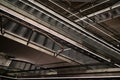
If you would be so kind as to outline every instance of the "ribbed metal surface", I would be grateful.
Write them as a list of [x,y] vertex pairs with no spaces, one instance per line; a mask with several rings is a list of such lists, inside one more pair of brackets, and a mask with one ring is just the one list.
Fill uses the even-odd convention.
[[[65,24],[64,26],[64,23],[54,19],[53,21],[53,18],[51,16],[47,15],[46,14],[34,9],[34,8],[31,7],[27,5],[25,6],[25,4],[23,4],[20,6],[17,5],[17,3],[13,3],[12,1],[12,4],[19,7],[19,8],[22,7],[21,9],[35,16],[36,16],[36,15],[40,17],[36,17],[44,21],[49,23],[50,24],[49,22],[52,22],[52,25],[53,25],[58,28],[62,30],[67,33],[68,33],[73,36],[77,38],[76,40],[83,41],[82,44],[82,45],[87,46],[83,44],[86,43],[90,44],[88,45],[94,46],[97,52],[102,53],[102,55],[103,55],[107,54],[105,55],[111,54],[108,56],[111,56],[114,52],[112,49],[110,52],[110,48],[109,48],[104,45],[104,46],[98,42],[94,40],[94,41],[90,38],[85,36],[85,35],[80,34],[82,33],[77,33],[74,29],[70,29],[69,26],[71,25],[66,26]],[[55,46],[53,42],[47,37],[43,35],[37,33],[33,33],[31,40],[32,41],[38,44],[48,48],[51,49],[55,49],[54,46]],[[15,23],[11,23],[13,24],[9,27],[14,30],[9,30],[14,33],[15,33],[21,36],[22,36],[26,35],[22,33],[21,35],[20,35],[21,31],[31,34],[30,33],[25,31],[29,31],[27,29],[19,27],[21,26],[19,25],[20,26],[15,25]],[[71,54],[73,53],[69,54],[73,56],[66,55],[74,59],[78,59],[75,57],[73,58],[74,55]],[[99,46],[97,46],[93,45],[95,44]],[[21,6],[24,5],[25,7]],[[18,28],[16,30],[15,27],[16,28]],[[14,26],[18,26],[17,27],[16,27]],[[79,37],[77,36],[80,35]],[[116,50],[115,52],[117,53]],[[11,0],[7,0],[9,1]],[[18,29],[20,29],[18,30],[17,30]]]

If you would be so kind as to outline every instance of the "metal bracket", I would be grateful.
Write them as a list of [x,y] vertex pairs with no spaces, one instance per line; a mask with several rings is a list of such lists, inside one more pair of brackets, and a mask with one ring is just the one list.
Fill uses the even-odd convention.
[[55,53],[56,55],[55,54],[56,58],[58,55],[61,55],[59,54],[65,51],[71,50],[71,48],[66,48],[68,49],[63,49],[59,50]]
[[31,32],[27,42],[27,46],[28,45],[30,41],[34,31],[33,29],[32,32]]

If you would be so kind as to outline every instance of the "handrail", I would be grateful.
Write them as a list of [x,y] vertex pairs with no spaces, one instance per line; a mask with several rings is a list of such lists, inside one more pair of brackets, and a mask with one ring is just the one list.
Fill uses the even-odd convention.
[[[61,44],[57,42],[51,37],[45,33],[41,31],[40,31],[37,29],[31,27],[27,25],[26,24],[16,20],[4,14],[2,14],[3,16],[8,18],[20,24],[21,24],[30,29],[32,29],[33,33],[35,31],[39,33],[44,35],[50,39],[54,42],[61,47],[62,51],[64,48]],[[29,43],[30,39],[29,37],[28,41]],[[32,33],[31,36],[30,37],[32,36]],[[28,43],[26,44],[28,45]]]

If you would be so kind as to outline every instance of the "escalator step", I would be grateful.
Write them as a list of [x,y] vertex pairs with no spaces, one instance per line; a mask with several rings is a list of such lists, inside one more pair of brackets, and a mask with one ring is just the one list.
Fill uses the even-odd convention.
[[52,49],[54,42],[52,40],[48,39],[47,40],[47,41],[45,45],[46,47]]
[[6,29],[11,32],[13,32],[18,26],[18,24],[14,22],[8,21],[10,22],[6,23],[5,27],[6,26],[5,30]]
[[18,35],[23,36],[24,36],[27,30],[27,28],[25,27],[19,26],[21,27],[17,33]]
[[[23,37],[28,39],[32,31],[33,30],[27,29]],[[33,35],[32,34],[32,36],[33,36]]]
[[43,45],[46,37],[42,35],[40,35],[37,37],[37,41],[35,41],[39,44]]
[[5,0],[8,1],[13,4],[15,4],[20,0]]
[[35,41],[36,35],[37,37],[37,32],[33,32],[31,39],[31,41]]

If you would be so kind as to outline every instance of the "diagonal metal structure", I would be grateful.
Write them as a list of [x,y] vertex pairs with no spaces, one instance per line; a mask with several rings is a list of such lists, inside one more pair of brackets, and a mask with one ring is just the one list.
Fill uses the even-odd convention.
[[[0,47],[0,52],[2,53],[6,53],[7,57],[13,55],[14,59],[9,60],[11,61],[9,68],[8,66],[4,66],[3,70],[7,73],[4,74],[11,75],[24,75],[22,76],[30,75],[35,72],[35,76],[39,74],[41,74],[38,76],[62,76],[64,75],[69,76],[73,75],[78,76],[82,76],[79,74],[86,74],[91,75],[94,73],[102,73],[106,72],[110,78],[109,73],[115,72],[115,74],[119,73],[120,61],[120,50],[118,45],[118,48],[115,44],[115,43],[119,44],[120,42],[117,38],[107,32],[102,30],[103,29],[99,29],[101,26],[98,27],[97,23],[101,25],[101,22],[107,21],[109,19],[119,18],[119,10],[120,4],[119,4],[118,0],[115,0],[115,2],[118,2],[118,3],[112,6],[94,13],[86,15],[82,17],[81,17],[75,13],[75,14],[60,5],[59,4],[59,0],[57,4],[54,0],[49,0],[48,3],[61,9],[70,15],[64,16],[62,15],[57,12],[44,4],[37,0],[1,0],[0,5],[0,42],[3,46],[4,47]],[[104,33],[104,37],[108,37],[106,38],[102,38],[92,33],[88,28],[99,31],[101,37]],[[107,0],[103,3],[97,3],[100,5],[111,2],[111,0]],[[101,18],[98,22],[98,17],[96,19],[96,16],[100,16],[102,15],[102,20]],[[29,60],[34,62],[31,63],[25,62]],[[69,2],[70,4],[75,3],[71,0]],[[18,56],[20,60],[20,61],[15,60]],[[93,0],[88,0],[92,3],[86,3],[89,4],[94,3],[91,1]],[[111,42],[110,44],[110,40],[112,40],[116,43]],[[15,48],[16,52],[13,50],[9,50],[12,49]],[[29,52],[32,55],[27,56]],[[74,70],[72,74],[70,70]],[[34,56],[34,59],[29,57]],[[13,48],[9,46],[14,45]],[[22,79],[28,79],[26,78],[19,78]],[[115,12],[117,14],[111,14]],[[66,73],[63,73],[65,69]],[[95,5],[91,8],[96,7]],[[26,59],[24,60],[26,61],[21,61],[21,60]],[[101,75],[102,74],[98,74],[97,76]],[[106,69],[106,68],[110,68],[111,69]],[[13,70],[10,68],[14,68]],[[95,71],[92,69],[96,69]],[[47,65],[43,64],[46,63]],[[9,43],[9,45],[6,44]],[[38,54],[38,59],[37,57]],[[48,61],[43,61],[46,60]],[[58,63],[60,64],[55,64]],[[39,78],[42,79],[44,78]]]
[[[108,45],[106,46],[106,47],[110,49],[109,47],[116,49],[115,52],[118,50],[119,53],[119,50],[114,47],[112,47],[112,46],[105,42],[106,42],[96,37],[90,33],[86,31],[83,28],[79,27],[79,25],[77,25],[72,22],[70,22],[70,21],[62,17],[62,16],[59,15],[59,14],[57,14],[55,12],[52,11],[47,9],[47,8],[41,5],[39,5],[38,3],[33,0],[33,1],[29,1],[32,2],[34,4],[42,8],[44,8],[44,10],[49,11],[51,13],[57,16],[57,17],[59,17],[60,19],[64,19],[64,21],[65,21],[71,24],[71,25],[73,25],[74,27],[76,27],[86,33],[82,35],[85,35],[85,36],[89,37],[91,39],[91,37],[93,37],[92,40],[95,40],[96,41],[96,40],[104,43],[102,45],[105,46],[104,44]],[[90,35],[91,37],[89,37]],[[107,47],[107,46],[109,46],[109,47]],[[89,35],[89,36],[86,36]],[[86,34],[88,34],[86,35]],[[93,39],[93,38],[95,38]],[[118,54],[120,54],[118,53]],[[33,2],[34,2],[34,3]],[[101,44],[101,43],[100,43]],[[111,49],[112,50],[112,49]]]
[[[20,17],[19,16],[19,18],[20,18]],[[46,30],[46,29],[45,28],[45,30]],[[70,40],[70,42],[71,42],[71,41]],[[99,57],[99,56],[98,55],[98,57]]]

